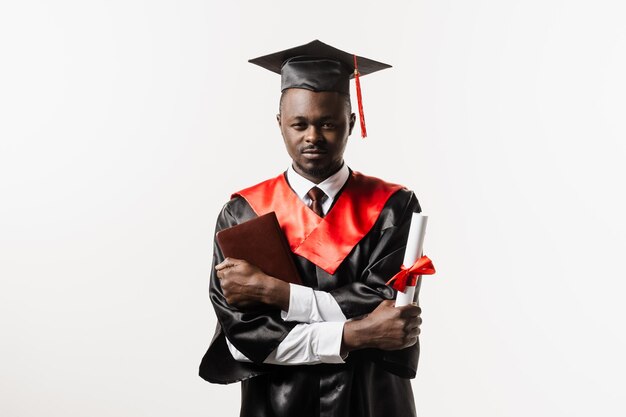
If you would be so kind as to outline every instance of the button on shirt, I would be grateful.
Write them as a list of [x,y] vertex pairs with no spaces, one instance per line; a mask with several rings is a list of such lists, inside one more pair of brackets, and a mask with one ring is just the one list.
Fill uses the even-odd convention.
[[[327,363],[344,363],[340,353],[343,329],[346,318],[333,296],[327,292],[314,290],[309,287],[290,283],[290,291],[289,310],[280,312],[282,319],[286,321],[295,321],[301,323],[294,327],[277,347],[266,359],[263,363],[289,365]],[[316,184],[301,176],[290,166],[287,172],[287,180],[292,189],[303,202],[310,207],[312,202],[307,194],[311,188],[316,186],[324,192],[326,196],[322,204],[322,208],[324,215],[329,211],[337,195],[349,178],[349,169],[344,163],[340,170],[320,183]],[[244,362],[252,362],[240,352],[226,339],[228,349],[236,360]]]

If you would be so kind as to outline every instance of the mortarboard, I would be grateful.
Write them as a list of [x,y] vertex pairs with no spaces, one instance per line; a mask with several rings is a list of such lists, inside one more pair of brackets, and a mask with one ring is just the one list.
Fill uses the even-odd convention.
[[249,62],[281,75],[281,91],[290,88],[302,88],[314,91],[333,91],[349,95],[349,79],[355,78],[357,98],[360,117],[362,137],[366,137],[366,133],[359,77],[384,69],[392,67],[390,65],[345,52],[317,40],[299,46],[249,60]]

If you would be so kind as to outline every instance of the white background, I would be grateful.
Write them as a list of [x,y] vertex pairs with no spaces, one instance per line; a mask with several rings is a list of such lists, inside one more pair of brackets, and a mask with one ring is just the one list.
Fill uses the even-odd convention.
[[624,187],[626,148],[626,9],[621,1],[525,0],[356,1],[269,2],[16,0],[0,4],[0,415],[10,417],[238,416],[239,385],[210,385],[197,377],[197,367],[213,333],[215,317],[206,295],[213,229],[217,213],[231,192],[278,174],[289,164],[274,118],[278,106],[279,77],[247,63],[247,59],[317,39],[395,66],[362,79],[369,138],[361,141],[357,126],[345,156],[351,168],[408,186],[416,192],[429,219],[425,250],[439,268],[436,276],[426,278],[422,290],[422,354],[414,389],[420,416],[624,416],[624,326],[624,255],[626,232]]

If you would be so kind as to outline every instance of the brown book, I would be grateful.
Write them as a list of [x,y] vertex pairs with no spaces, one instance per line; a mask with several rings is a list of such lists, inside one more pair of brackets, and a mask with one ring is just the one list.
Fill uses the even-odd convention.
[[302,284],[288,243],[281,229],[274,211],[218,232],[216,236],[218,244],[225,257],[243,259],[260,268],[264,273],[289,283]]

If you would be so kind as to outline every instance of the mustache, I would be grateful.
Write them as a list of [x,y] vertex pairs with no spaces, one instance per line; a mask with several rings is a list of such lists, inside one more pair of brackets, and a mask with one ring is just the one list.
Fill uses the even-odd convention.
[[307,146],[300,149],[301,154],[302,153],[311,152],[327,152],[327,148],[324,146],[317,146],[313,145],[311,146]]

